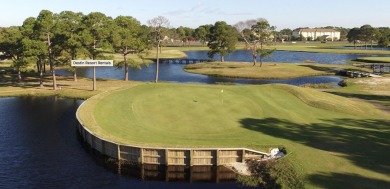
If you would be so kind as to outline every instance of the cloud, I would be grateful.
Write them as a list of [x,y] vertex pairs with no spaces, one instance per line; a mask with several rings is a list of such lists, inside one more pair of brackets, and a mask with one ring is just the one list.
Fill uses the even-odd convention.
[[193,6],[190,10],[191,12],[194,11],[195,11],[203,7],[204,5],[203,1],[197,1],[197,4]]
[[243,12],[234,12],[230,13],[224,12],[219,12],[216,14],[226,16],[248,16],[253,15],[253,13]]
[[213,14],[217,14],[219,12],[219,8],[211,8],[213,9],[207,8],[205,8],[199,11],[200,13]]

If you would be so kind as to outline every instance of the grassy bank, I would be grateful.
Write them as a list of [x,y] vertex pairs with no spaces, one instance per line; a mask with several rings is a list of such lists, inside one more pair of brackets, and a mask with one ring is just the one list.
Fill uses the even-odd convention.
[[185,66],[184,70],[191,73],[201,74],[222,77],[244,78],[257,79],[281,79],[301,77],[308,76],[331,75],[335,75],[336,71],[341,69],[350,70],[369,71],[369,70],[346,65],[336,65],[324,64],[304,63],[299,64],[291,63],[263,63],[263,67],[256,66],[252,66],[252,63],[245,63],[223,62],[213,62],[211,63],[203,63],[187,65]]
[[[371,50],[370,48],[366,49],[357,47],[356,49],[350,48],[344,48],[347,47],[351,47],[353,44],[346,42],[333,42],[321,43],[317,41],[311,41],[306,43],[304,42],[299,42],[293,43],[289,42],[283,43],[276,43],[268,48],[275,48],[276,50],[285,51],[311,52],[320,53],[348,54],[365,54],[386,55],[390,55],[390,51],[386,50]],[[202,47],[198,46],[187,46],[183,47],[180,46],[176,47],[165,47],[162,49],[171,50],[189,51],[198,50],[209,50],[207,46]],[[245,49],[245,46],[242,42],[236,45],[236,49],[240,50],[241,49]]]
[[265,145],[284,145],[288,151],[293,153],[293,159],[307,179],[308,187],[341,188],[347,186],[353,188],[365,187],[386,188],[390,180],[386,174],[390,172],[387,161],[390,155],[388,151],[390,135],[389,128],[390,122],[389,115],[377,109],[371,104],[313,90],[284,85],[239,86],[198,85],[159,84],[142,84],[117,92],[107,93],[90,100],[81,112],[82,121],[95,133],[118,142],[152,146],[187,147],[240,147],[259,148]]
[[[183,51],[185,50],[178,48],[163,48],[162,52],[161,50],[160,58],[182,58],[186,57],[186,55]],[[153,62],[149,59],[155,59],[156,57],[156,50],[154,49],[155,50],[150,50],[147,54],[143,54],[144,59],[142,59],[136,55],[135,54],[131,54],[127,55],[127,60],[131,59],[138,63],[151,63]],[[115,62],[120,62],[124,59],[122,54],[116,53],[108,53],[104,54],[107,56],[111,56]]]
[[[186,57],[186,55],[183,51],[185,50],[178,48],[170,48],[166,47],[166,48],[163,47],[161,52],[160,54],[160,58],[182,58]],[[157,54],[156,50],[152,50],[144,57],[147,59],[155,59]]]
[[290,51],[309,52],[324,53],[345,54],[365,54],[386,55],[390,55],[390,51],[386,50],[375,50],[355,49],[349,49],[341,48],[343,44],[334,43],[333,42],[334,46],[330,45],[326,46],[320,45],[318,43],[314,43],[314,44],[309,43],[307,44],[291,44],[287,45],[279,44],[274,46],[277,50],[286,51]]
[[355,60],[356,61],[360,62],[373,63],[390,63],[390,57],[362,57]]
[[23,81],[17,82],[16,80],[8,78],[2,79],[0,85],[0,97],[27,96],[46,96],[57,95],[63,97],[83,99],[86,99],[97,94],[107,91],[113,90],[127,86],[131,86],[137,82],[122,81],[118,80],[107,80],[97,79],[97,90],[93,91],[92,88],[92,80],[84,78],[79,78],[77,82],[73,81],[73,77],[67,77],[57,76],[57,85],[60,90],[52,90],[52,80],[50,76],[46,76],[44,80],[44,86],[42,87],[39,86],[39,79],[35,77],[24,77]]
[[345,80],[347,86],[342,88],[332,89],[327,90],[328,92],[339,95],[339,96],[343,96],[351,98],[358,98],[372,103],[385,110],[390,111],[390,76],[386,77],[376,78],[363,78],[349,79]]

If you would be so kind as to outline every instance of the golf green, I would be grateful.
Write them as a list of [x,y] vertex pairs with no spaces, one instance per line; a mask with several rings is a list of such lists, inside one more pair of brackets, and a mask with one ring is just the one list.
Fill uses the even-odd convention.
[[370,106],[364,103],[360,103],[344,98],[303,88],[284,85],[242,86],[207,85],[154,84],[142,84],[131,88],[112,93],[101,98],[96,104],[93,111],[93,119],[99,127],[96,127],[103,135],[125,143],[155,146],[174,147],[245,147],[251,144],[282,144],[281,141],[260,132],[254,132],[252,126],[258,122],[266,123],[271,119],[278,119],[300,124],[309,124],[315,122],[321,122],[325,119],[358,118],[369,113]]
[[[184,148],[201,147],[209,148],[230,147],[244,147],[263,151],[268,147],[284,145],[289,153],[289,158],[296,162],[297,170],[306,176],[309,187],[336,188],[347,185],[353,188],[376,186],[382,189],[390,180],[387,174],[390,170],[388,166],[390,136],[389,127],[390,123],[389,114],[378,109],[374,106],[365,102],[304,88],[280,84],[243,86],[154,83],[146,83],[128,88],[109,92],[90,98],[79,108],[78,115],[79,119],[83,125],[96,135],[108,140],[122,144],[168,148],[180,147]],[[332,178],[342,178],[336,181]]]

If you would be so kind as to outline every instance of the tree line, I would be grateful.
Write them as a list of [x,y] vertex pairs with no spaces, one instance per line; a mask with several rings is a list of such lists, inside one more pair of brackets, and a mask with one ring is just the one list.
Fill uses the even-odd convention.
[[387,47],[389,46],[390,34],[390,28],[386,27],[375,28],[370,25],[364,25],[359,28],[359,27],[352,28],[348,33],[347,36],[348,41],[354,45],[354,48],[356,48],[356,44],[360,43],[364,43],[365,49],[367,49],[368,44],[370,44],[372,49],[372,47],[374,42],[377,42],[378,46],[381,47]]
[[[48,69],[53,79],[53,89],[57,89],[55,70],[57,65],[69,65],[70,61],[78,58],[103,59],[108,59],[107,54],[117,53],[121,55],[123,59],[115,63],[118,67],[123,67],[125,71],[125,80],[128,80],[128,66],[140,68],[142,63],[128,57],[129,53],[135,55],[142,59],[152,48],[156,49],[157,61],[155,82],[158,82],[159,57],[162,46],[176,44],[183,46],[196,42],[203,46],[209,46],[208,56],[212,58],[219,54],[223,63],[224,57],[235,50],[237,42],[245,43],[245,48],[252,56],[254,66],[259,59],[261,67],[263,58],[271,55],[276,50],[269,47],[274,41],[294,40],[291,29],[283,29],[278,32],[267,20],[263,18],[243,21],[230,25],[223,21],[219,21],[214,24],[202,25],[195,29],[185,27],[171,28],[168,18],[160,16],[149,20],[147,25],[143,25],[136,19],[130,16],[120,16],[113,18],[99,12],[93,12],[86,15],[70,11],[65,11],[58,13],[54,13],[48,10],[42,10],[37,17],[30,17],[24,20],[22,26],[16,26],[5,28],[0,28],[0,54],[2,59],[8,58],[12,60],[12,67],[17,71],[18,79],[22,79],[21,72],[33,64],[40,76],[40,86],[43,86],[43,77]],[[359,28],[347,29],[328,26],[324,27],[342,31],[341,39],[347,38],[349,42],[356,44],[363,42],[367,45],[376,41],[382,46],[389,46],[390,28],[374,28],[369,25],[365,25]],[[76,68],[69,68],[73,70],[74,80],[77,81]]]
[[[156,77],[154,81],[158,82],[158,74],[159,56],[162,46],[178,41],[184,46],[194,41],[200,41],[202,45],[210,47],[209,57],[213,58],[218,53],[221,57],[221,61],[224,61],[224,56],[234,51],[236,43],[240,40],[245,41],[247,49],[251,51],[256,65],[256,57],[263,57],[268,55],[272,52],[264,50],[271,40],[270,35],[274,30],[265,19],[248,21],[244,24],[232,26],[223,21],[219,21],[212,25],[202,25],[195,29],[186,27],[170,28],[168,19],[161,16],[149,20],[147,25],[143,25],[137,20],[130,16],[120,16],[113,18],[99,12],[93,12],[86,15],[70,11],[64,11],[57,14],[47,10],[42,10],[37,17],[30,17],[24,20],[22,26],[16,26],[5,28],[0,28],[0,50],[2,59],[11,59],[13,68],[17,71],[18,79],[22,79],[22,71],[33,64],[40,76],[40,86],[43,86],[43,75],[49,71],[53,79],[53,89],[57,90],[56,77],[56,65],[69,65],[70,61],[78,58],[107,59],[107,54],[114,53],[121,54],[124,60],[116,62],[116,66],[124,67],[125,73],[125,80],[128,80],[128,67],[140,67],[141,63],[127,57],[132,53],[142,59],[152,48],[156,48],[157,56]],[[76,68],[70,68],[73,72],[74,81],[77,81]]]
[[[22,26],[5,28],[2,29],[0,35],[0,50],[3,58],[7,58],[12,60],[12,66],[17,70],[19,81],[21,78],[21,71],[31,64],[34,64],[40,76],[40,86],[43,86],[43,75],[46,71],[46,65],[48,65],[53,79],[53,90],[57,89],[55,69],[57,65],[68,65],[70,60],[80,58],[89,58],[94,60],[100,58],[106,58],[105,52],[113,52],[120,53],[123,57],[123,61],[117,63],[126,67],[126,80],[128,73],[127,66],[138,66],[134,61],[126,59],[128,54],[136,54],[140,56],[149,49],[153,42],[150,39],[150,28],[142,25],[135,18],[128,16],[119,16],[114,19],[99,12],[93,12],[87,15],[70,11],[64,11],[58,14],[55,14],[48,10],[42,10],[37,17],[30,17],[24,20]],[[77,80],[76,73],[76,68],[73,68],[74,80]]]

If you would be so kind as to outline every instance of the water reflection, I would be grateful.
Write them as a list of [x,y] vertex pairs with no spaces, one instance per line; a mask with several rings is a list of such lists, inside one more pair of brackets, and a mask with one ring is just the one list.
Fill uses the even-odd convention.
[[[159,76],[159,80],[163,81],[185,83],[198,83],[209,84],[224,83],[247,84],[262,84],[281,83],[293,85],[302,85],[308,83],[314,84],[325,83],[332,83],[335,85],[344,79],[336,76],[316,76],[304,77],[289,79],[272,80],[254,79],[241,79],[221,77],[216,77],[197,74],[188,73],[183,70],[184,65],[180,64],[172,64],[166,63],[164,64],[160,64]],[[131,68],[129,70],[129,80],[150,82],[155,80],[155,64],[152,64],[148,66],[143,66],[142,70]],[[119,68],[111,67],[101,67],[96,69],[97,71],[97,78],[104,78],[124,80],[124,70]],[[78,68],[77,71],[78,75],[82,77],[92,78],[93,72],[92,68]],[[66,70],[58,70],[57,72],[59,75],[70,76],[73,74]]]
[[[184,64],[162,63],[159,68],[159,80],[163,81],[185,83],[199,83],[208,84],[225,83],[248,84],[260,84],[281,83],[293,85],[302,85],[308,83],[312,84],[327,83],[332,83],[335,85],[343,79],[339,77],[329,76],[324,76],[304,77],[291,79],[275,80],[251,79],[241,79],[217,77],[188,73],[183,70]],[[272,57],[264,59],[264,61],[277,62],[301,62],[308,60],[320,63],[335,64],[345,64],[346,60],[355,59],[362,55],[350,54],[338,54],[316,53],[301,52],[277,51],[273,53]],[[129,80],[142,81],[147,82],[154,81],[156,65],[151,63],[149,66],[142,66],[142,69],[129,68]],[[116,67],[97,67],[97,78],[124,80],[124,69]],[[239,50],[225,57],[225,60],[230,61],[251,62],[250,56],[247,51]],[[208,59],[207,51],[186,51],[188,59]],[[78,76],[92,78],[93,73],[91,68],[78,68],[77,71]],[[58,70],[57,74],[65,76],[70,76],[73,74],[66,70]]]
[[233,182],[236,180],[237,174],[223,166],[176,166],[178,165],[172,166],[159,165],[147,164],[140,164],[132,163],[124,161],[119,161],[115,159],[102,154],[96,150],[92,149],[87,142],[83,140],[81,135],[78,134],[78,138],[83,147],[94,159],[100,166],[104,167],[108,170],[119,175],[128,177],[137,178],[141,180],[148,181],[180,182],[191,182],[189,183],[198,182],[218,183],[227,182]]
[[[151,176],[145,176],[145,180],[151,181],[142,181],[139,176],[118,176],[118,168],[113,171],[101,164],[81,143],[77,133],[75,112],[82,101],[70,99],[66,99],[54,97],[25,97],[21,98],[0,98],[0,188],[154,188],[158,189],[165,188],[235,188],[242,188],[234,182],[221,182],[217,184],[208,182],[161,182],[162,179],[150,180]],[[122,175],[134,170],[123,166],[120,173]],[[140,172],[140,170],[135,169],[136,174]],[[172,175],[168,181],[174,180]]]
[[[276,51],[269,57],[262,60],[268,62],[276,62],[297,63],[301,63],[305,61],[309,61],[318,63],[329,64],[346,64],[348,60],[352,60],[357,58],[363,56],[363,55],[353,54],[338,54],[324,53],[304,52],[282,51]],[[250,62],[252,62],[252,60],[250,52],[243,50],[238,50],[224,57],[226,61]],[[197,59],[195,58],[202,59],[208,59],[207,51],[187,51],[186,53],[188,58],[193,59],[191,58]],[[220,56],[217,55],[213,58],[216,60],[220,60]],[[364,55],[365,56],[372,56],[370,55]]]

